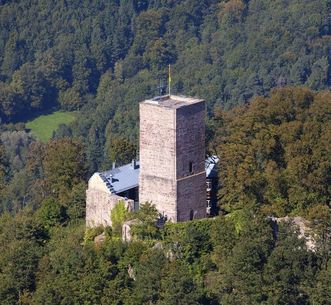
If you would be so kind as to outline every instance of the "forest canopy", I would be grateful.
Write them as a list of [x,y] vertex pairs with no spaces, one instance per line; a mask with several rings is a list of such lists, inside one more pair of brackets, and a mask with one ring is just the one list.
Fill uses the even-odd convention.
[[[81,0],[48,2],[34,1],[1,1],[0,22],[1,29],[0,36],[0,116],[5,121],[16,121],[52,107],[59,107],[63,109],[80,109],[87,104],[93,105],[94,98],[98,103],[111,102],[117,111],[122,112],[124,104],[131,106],[147,96],[157,95],[160,91],[159,85],[165,85],[167,64],[173,64],[173,92],[202,96],[206,99],[211,107],[216,104],[228,107],[248,101],[253,95],[265,95],[274,87],[282,85],[304,85],[314,90],[330,87],[330,61],[331,31],[329,18],[330,4],[328,0],[293,1],[241,0],[219,1],[215,0],[147,1],[100,1],[94,2]],[[108,76],[107,87],[101,82]],[[126,92],[119,97],[114,91],[118,91]]]
[[[226,109],[248,102],[253,96],[266,96],[273,88],[288,85],[303,85],[313,90],[327,89],[331,84],[331,28],[329,16],[330,4],[328,0],[294,0],[290,1],[246,0],[191,0],[95,1],[78,0],[49,2],[33,1],[0,1],[0,117],[4,123],[23,121],[52,110],[80,110],[75,124],[58,132],[57,136],[70,135],[82,138],[87,148],[87,160],[90,171],[109,167],[113,161],[125,162],[135,155],[137,140],[138,103],[142,100],[165,92],[167,83],[167,65],[172,64],[172,93],[203,97],[207,101],[208,115],[212,114],[216,105]],[[121,156],[118,147],[129,147],[130,156]]]
[[224,210],[229,212],[243,207],[248,204],[265,212],[279,217],[291,214],[297,215],[303,213],[316,204],[330,205],[331,196],[331,147],[330,143],[331,135],[331,91],[323,91],[315,93],[305,88],[289,88],[274,89],[268,98],[258,97],[252,100],[250,104],[236,108],[227,112],[217,110],[214,123],[215,139],[210,143],[211,149],[215,151],[220,158],[220,180],[219,203]]
[[[331,298],[331,206],[331,67],[330,0],[183,0],[95,1],[81,0],[65,1],[0,0],[0,304],[44,304],[149,304],[272,305],[276,304],[329,305]],[[129,162],[138,153],[138,103],[144,99],[167,92],[167,65],[172,64],[172,93],[203,97],[207,104],[207,153],[219,155],[219,217],[177,224],[167,223],[162,230],[155,226],[157,211],[147,204],[134,217],[141,221],[132,231],[136,238],[131,244],[120,242],[121,225],[127,214],[122,208],[114,214],[114,227],[85,230],[85,183],[91,173]],[[55,111],[75,111],[76,121],[67,125],[61,124],[47,143],[39,142],[26,127],[25,122]],[[313,232],[315,247],[313,252],[298,234],[298,229],[292,221],[275,224],[271,219],[285,216],[302,217]],[[96,243],[93,238],[104,231],[104,243]]]

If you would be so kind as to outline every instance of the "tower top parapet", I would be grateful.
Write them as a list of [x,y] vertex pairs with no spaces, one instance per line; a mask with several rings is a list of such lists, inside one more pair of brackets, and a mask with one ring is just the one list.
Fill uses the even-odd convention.
[[202,99],[195,98],[183,96],[169,95],[166,95],[162,96],[158,96],[151,99],[148,99],[140,103],[145,104],[151,104],[156,105],[162,107],[175,109],[203,102],[205,101]]

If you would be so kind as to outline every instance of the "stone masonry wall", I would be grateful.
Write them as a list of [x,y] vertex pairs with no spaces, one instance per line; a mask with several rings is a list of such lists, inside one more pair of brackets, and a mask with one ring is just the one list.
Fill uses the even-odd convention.
[[156,104],[140,103],[140,169],[139,192],[140,204],[151,200],[160,213],[164,213],[171,221],[185,221],[190,219],[191,213],[198,219],[206,216],[206,190],[205,186],[206,180],[204,163],[205,159],[205,127],[204,123],[205,113],[205,105],[203,100],[199,103],[189,104],[179,108],[163,107]]
[[176,156],[177,188],[177,205],[178,221],[183,221],[190,220],[192,214],[194,219],[206,217],[206,185],[205,162],[205,104],[202,100],[202,102],[177,109],[176,122]]
[[147,201],[152,201],[156,206],[159,212],[164,214],[176,221],[177,217],[176,212],[176,201],[175,158],[175,113],[173,109],[161,107],[151,104],[140,103],[140,168],[139,191],[139,200],[141,204]]
[[206,178],[205,173],[199,173],[201,174],[194,175],[184,179],[178,180],[177,193],[177,213],[178,217],[177,221],[186,221],[191,220],[191,212],[194,219],[206,218]]
[[123,198],[114,194],[109,193],[96,189],[88,189],[86,192],[86,227],[111,226],[111,211],[120,201],[124,201],[125,205],[128,210],[133,210],[133,200]]

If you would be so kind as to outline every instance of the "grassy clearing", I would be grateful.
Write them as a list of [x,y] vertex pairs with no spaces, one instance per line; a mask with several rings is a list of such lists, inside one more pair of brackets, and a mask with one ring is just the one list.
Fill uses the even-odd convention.
[[31,121],[26,123],[26,128],[30,129],[32,134],[41,141],[46,142],[52,137],[53,132],[57,129],[60,124],[68,124],[75,120],[76,112],[64,112],[58,111],[48,115],[42,115]]

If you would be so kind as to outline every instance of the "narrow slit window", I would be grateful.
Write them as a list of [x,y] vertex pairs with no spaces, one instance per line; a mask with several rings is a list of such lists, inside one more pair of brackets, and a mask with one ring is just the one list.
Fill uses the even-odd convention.
[[189,173],[192,174],[193,172],[193,162],[189,162]]
[[194,211],[192,210],[190,210],[190,220],[193,220],[194,218]]

